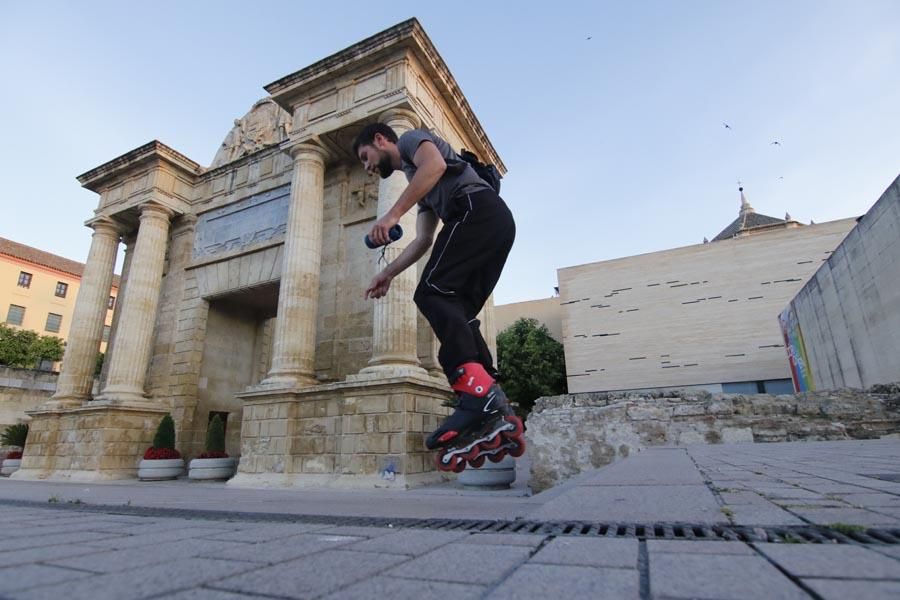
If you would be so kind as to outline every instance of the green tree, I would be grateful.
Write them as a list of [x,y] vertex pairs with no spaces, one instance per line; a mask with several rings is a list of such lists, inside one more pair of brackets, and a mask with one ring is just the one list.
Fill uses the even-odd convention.
[[225,453],[225,437],[224,426],[219,415],[214,415],[209,424],[206,439],[206,444],[205,448],[207,452],[214,453]]
[[174,422],[171,416],[167,414],[162,419],[155,434],[152,447],[156,449],[175,449],[175,431]]
[[518,403],[525,411],[530,411],[533,407],[535,400],[540,397],[567,393],[565,362],[563,346],[550,335],[545,325],[540,324],[536,319],[521,318],[497,336],[498,363],[503,389],[511,400]]
[[0,445],[7,446],[14,446],[24,448],[29,428],[27,424],[21,423],[8,426],[0,436]]
[[64,344],[61,339],[54,336],[42,336],[33,331],[13,328],[0,323],[0,363],[10,367],[26,368],[30,369],[39,367],[43,360],[57,361],[62,359],[64,352]]

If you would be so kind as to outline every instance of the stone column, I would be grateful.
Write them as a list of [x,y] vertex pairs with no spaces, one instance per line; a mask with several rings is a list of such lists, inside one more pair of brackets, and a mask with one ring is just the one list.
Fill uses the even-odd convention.
[[262,385],[280,385],[286,387],[315,385],[315,353],[324,206],[324,181],[326,150],[312,144],[302,143],[289,148],[294,161],[289,212],[283,252],[283,262],[275,327],[271,370]]
[[[363,373],[395,372],[399,370],[424,374],[425,370],[419,367],[417,345],[417,309],[413,301],[413,297],[417,283],[417,269],[413,266],[394,278],[389,293],[384,297],[374,301],[373,354]],[[389,178],[380,180],[377,207],[377,218],[384,216],[394,204],[408,184],[403,171],[396,171]],[[399,220],[405,234],[402,239],[387,246],[384,258],[389,262],[393,261],[415,237],[417,208],[413,208]],[[401,109],[392,109],[380,115],[380,121],[390,126],[399,136],[419,125],[419,119],[413,112]]]
[[110,363],[106,385],[98,400],[117,402],[141,402],[145,400],[144,383],[152,349],[153,333],[160,294],[170,222],[173,212],[167,208],[149,201],[141,206],[140,222],[131,266],[120,307],[121,312],[115,339],[114,351],[110,357]]
[[120,226],[111,220],[101,217],[90,224],[94,231],[89,253],[81,280],[56,392],[44,407],[49,408],[62,408],[79,406],[90,397],[96,363],[106,317],[120,235]]

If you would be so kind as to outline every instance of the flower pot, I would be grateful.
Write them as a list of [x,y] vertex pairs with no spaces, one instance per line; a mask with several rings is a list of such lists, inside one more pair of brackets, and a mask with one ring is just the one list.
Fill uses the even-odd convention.
[[228,457],[224,458],[197,458],[190,461],[188,478],[192,480],[224,480],[229,479],[235,474],[236,459]]
[[184,461],[181,457],[177,459],[142,459],[139,464],[138,474],[138,478],[143,481],[154,481],[174,479],[181,475],[184,470]]
[[509,488],[516,478],[515,465],[515,459],[508,455],[498,464],[487,460],[481,468],[468,467],[458,475],[458,482],[467,487],[482,489],[504,489]]
[[5,476],[9,476],[20,468],[21,464],[21,459],[11,459],[7,458],[2,461],[2,466],[0,466],[0,475]]

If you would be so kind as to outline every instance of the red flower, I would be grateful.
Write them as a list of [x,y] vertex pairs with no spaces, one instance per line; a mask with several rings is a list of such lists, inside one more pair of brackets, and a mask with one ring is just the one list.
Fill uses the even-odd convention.
[[199,455],[199,457],[197,458],[204,459],[228,458],[228,454],[225,452],[204,452]]
[[150,447],[145,452],[143,456],[144,460],[158,460],[177,459],[182,457],[177,450],[166,448],[156,448]]

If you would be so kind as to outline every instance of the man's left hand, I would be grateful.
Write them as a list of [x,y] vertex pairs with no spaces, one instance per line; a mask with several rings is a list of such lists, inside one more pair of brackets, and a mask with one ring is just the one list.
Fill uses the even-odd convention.
[[389,212],[374,223],[368,235],[370,240],[380,247],[390,242],[389,232],[391,228],[399,222],[399,219],[395,217]]

